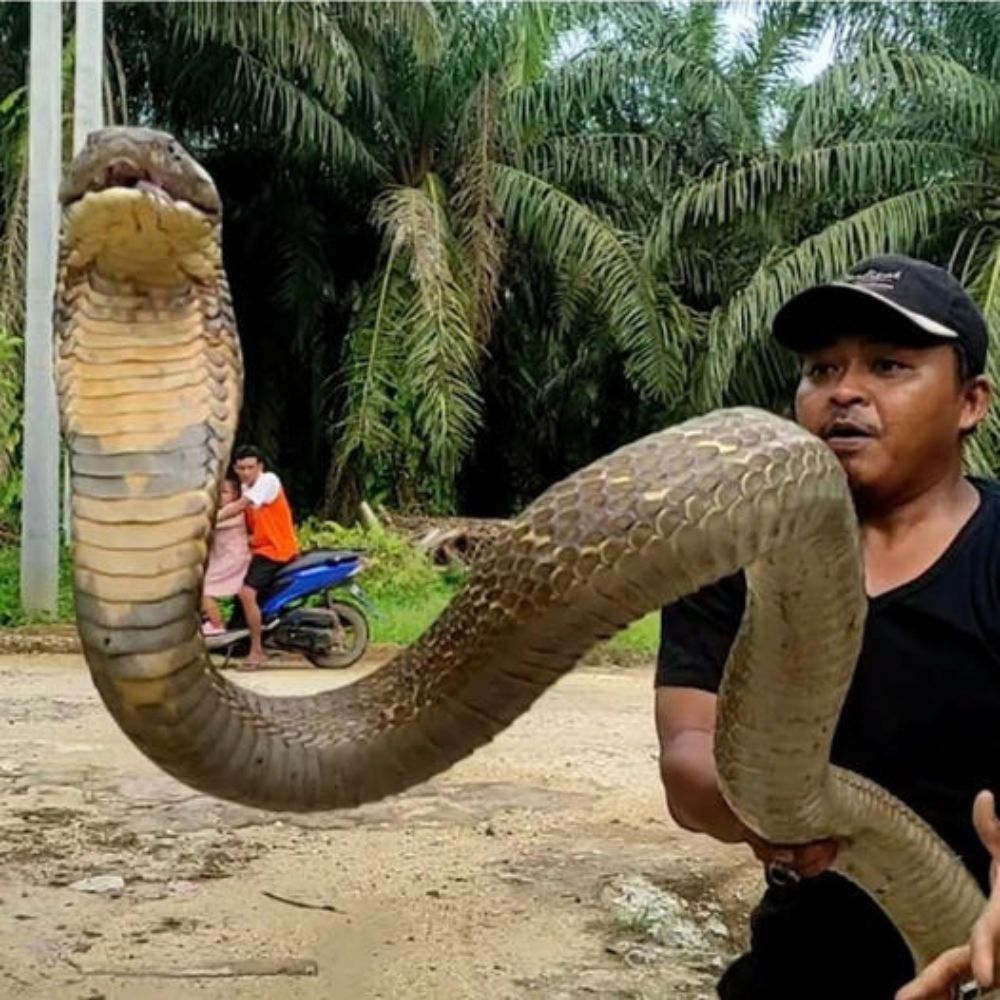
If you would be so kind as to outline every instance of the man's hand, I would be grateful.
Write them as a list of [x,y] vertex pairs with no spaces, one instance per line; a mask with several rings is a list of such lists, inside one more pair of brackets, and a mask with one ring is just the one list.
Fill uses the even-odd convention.
[[969,943],[948,950],[928,965],[921,974],[897,992],[895,1000],[951,1000],[955,986],[973,979],[981,989],[994,986],[996,979],[996,957],[1000,944],[1000,885],[997,874],[1000,863],[1000,821],[996,815],[994,797],[990,791],[982,791],[977,795],[973,808],[973,822],[981,841],[991,855],[991,896],[971,933]]
[[251,502],[243,495],[236,500],[222,506],[217,513],[217,520],[228,520],[241,513],[251,506]]

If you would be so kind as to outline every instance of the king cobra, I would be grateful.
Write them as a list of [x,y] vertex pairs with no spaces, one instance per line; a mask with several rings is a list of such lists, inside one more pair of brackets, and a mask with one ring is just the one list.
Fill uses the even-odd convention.
[[835,866],[877,900],[905,937],[918,966],[967,937],[985,902],[972,876],[924,822],[872,782],[830,764],[830,745],[857,659],[866,606],[857,529],[844,474],[828,446],[788,421],[747,407],[716,412],[631,443],[556,484],[533,502],[477,561],[465,586],[424,635],[380,669],[347,687],[308,697],[264,697],[231,683],[215,670],[202,645],[197,610],[222,473],[231,451],[241,403],[242,357],[221,253],[221,202],[209,174],[168,134],[138,129],[106,129],[92,135],[66,175],[56,301],[56,368],[62,427],[71,455],[75,601],[79,634],[96,687],[124,733],[160,768],[203,793],[263,808],[300,811],[345,808],[402,791],[450,767],[501,732],[591,648],[647,613],[740,569],[747,570],[749,603],[721,687],[715,752],[723,795],[743,822],[769,841],[790,844],[834,836],[844,840]]

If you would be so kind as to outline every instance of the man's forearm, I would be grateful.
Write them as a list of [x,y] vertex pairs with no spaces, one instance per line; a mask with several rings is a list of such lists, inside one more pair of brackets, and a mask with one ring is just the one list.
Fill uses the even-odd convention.
[[839,846],[837,841],[830,839],[791,846],[768,843],[751,831],[737,818],[720,793],[714,759],[711,732],[697,729],[680,732],[666,743],[661,758],[661,769],[671,814],[679,825],[690,830],[704,833],[721,842],[748,844],[757,858],[766,865],[777,863],[804,877],[813,877],[828,869],[835,861]]
[[748,830],[732,811],[719,791],[712,744],[714,739],[709,731],[690,730],[679,734],[664,749],[661,759],[661,770],[671,815],[680,826],[693,831],[704,833],[722,842],[735,843],[747,840]]
[[217,520],[227,520],[243,512],[249,504],[245,498],[240,498],[225,505],[218,511]]

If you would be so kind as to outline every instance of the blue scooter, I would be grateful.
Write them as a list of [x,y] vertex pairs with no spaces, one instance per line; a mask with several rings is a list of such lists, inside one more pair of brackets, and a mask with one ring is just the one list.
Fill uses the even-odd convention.
[[[369,626],[365,611],[378,614],[354,579],[363,569],[362,554],[353,551],[317,550],[303,555],[282,568],[270,586],[258,595],[263,621],[263,640],[265,647],[301,653],[318,668],[343,668],[352,665],[363,655],[369,641]],[[245,656],[249,648],[249,636],[240,601],[236,600],[225,632],[204,638],[209,652],[225,654],[226,659]],[[344,587],[351,598],[334,600],[333,590]]]

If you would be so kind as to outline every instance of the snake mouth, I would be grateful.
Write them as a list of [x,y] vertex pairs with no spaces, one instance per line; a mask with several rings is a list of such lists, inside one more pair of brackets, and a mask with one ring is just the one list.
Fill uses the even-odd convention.
[[144,167],[128,159],[116,159],[105,167],[103,185],[97,178],[90,188],[91,192],[115,188],[121,188],[139,191],[165,203],[181,203],[197,211],[213,217],[218,215],[218,205],[196,202],[170,175],[154,169]]
[[85,187],[64,198],[64,208],[70,208],[89,197],[115,191],[133,191],[155,200],[164,206],[178,206],[212,217],[218,216],[218,206],[207,202],[200,203],[192,199],[189,192],[185,191],[179,183],[167,173],[155,170],[124,157],[112,160],[88,180]]
[[65,210],[90,198],[118,191],[136,191],[161,202],[182,205],[217,222],[221,214],[221,200],[212,178],[190,154],[169,134],[147,129],[109,127],[90,134],[84,147],[74,160],[62,183],[59,197]]

